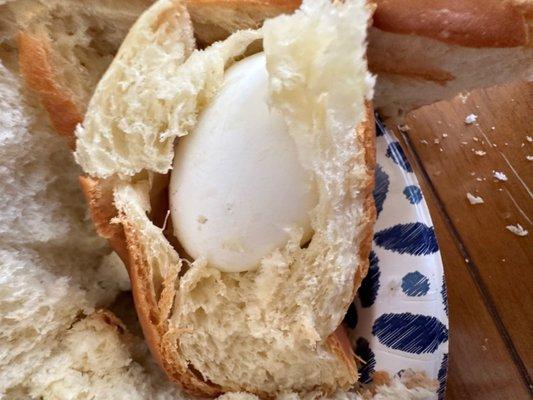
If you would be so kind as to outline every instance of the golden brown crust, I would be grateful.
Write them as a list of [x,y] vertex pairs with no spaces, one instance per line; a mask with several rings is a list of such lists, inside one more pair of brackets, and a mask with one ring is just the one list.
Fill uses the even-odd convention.
[[374,16],[374,26],[385,31],[423,36],[453,44],[470,47],[507,47],[522,46],[528,43],[528,30],[525,14],[525,10],[513,1],[501,0],[375,0],[378,6]]
[[53,127],[58,133],[66,138],[72,150],[75,148],[75,142],[74,131],[77,124],[83,121],[82,113],[74,101],[74,97],[70,89],[62,84],[54,69],[51,61],[47,44],[45,39],[25,32],[20,32],[19,37],[19,60],[20,70],[28,86],[35,91],[48,114]]
[[151,269],[146,252],[142,245],[144,241],[140,234],[128,220],[128,216],[121,212],[120,217],[124,229],[129,257],[128,271],[130,278],[135,305],[143,333],[151,352],[158,363],[170,379],[179,385],[183,390],[192,395],[199,396],[215,397],[222,392],[217,386],[203,381],[189,369],[174,360],[181,360],[184,365],[185,363],[175,349],[176,339],[174,332],[169,332],[166,318],[162,318],[151,278],[148,274]]
[[361,262],[357,269],[354,279],[353,297],[355,297],[356,292],[367,273],[369,265],[368,258],[371,250],[373,237],[373,230],[377,214],[373,194],[375,179],[376,151],[375,142],[375,127],[374,110],[371,102],[366,102],[366,116],[364,120],[357,129],[357,134],[360,138],[360,142],[363,146],[365,150],[365,160],[367,175],[366,180],[362,185],[364,192],[362,195],[363,199],[363,208],[365,217],[361,223],[361,234],[359,250],[359,255]]
[[123,229],[121,225],[117,223],[111,223],[111,220],[117,216],[117,211],[113,203],[113,197],[112,186],[105,182],[86,176],[80,176],[78,179],[87,202],[93,223],[98,234],[102,237],[108,240],[111,246],[127,266],[130,257],[126,247],[126,242]]
[[328,337],[327,342],[330,347],[331,352],[339,358],[344,365],[348,368],[350,380],[342,383],[343,389],[346,390],[356,382],[358,377],[357,365],[355,361],[355,355],[349,339],[346,326],[342,324]]

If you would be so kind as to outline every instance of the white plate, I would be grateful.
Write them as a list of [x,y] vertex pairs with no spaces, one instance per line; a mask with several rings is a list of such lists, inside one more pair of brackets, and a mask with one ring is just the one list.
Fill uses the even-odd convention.
[[394,376],[406,369],[425,371],[428,376],[439,381],[439,398],[443,398],[446,380],[448,351],[448,330],[447,299],[442,262],[431,218],[416,178],[397,140],[377,121],[377,158],[375,199],[378,212],[369,272],[359,290],[355,305],[350,308],[346,321],[351,328],[355,327],[350,333],[356,354],[367,362],[361,369],[361,381],[368,382],[373,371],[385,371]]

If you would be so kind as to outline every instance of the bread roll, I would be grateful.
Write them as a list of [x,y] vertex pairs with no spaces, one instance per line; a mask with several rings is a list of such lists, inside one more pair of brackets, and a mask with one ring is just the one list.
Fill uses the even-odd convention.
[[[126,240],[128,265],[137,311],[151,350],[169,376],[190,393],[209,397],[225,391],[244,391],[270,397],[285,391],[307,392],[318,389],[327,392],[351,387],[357,379],[356,364],[340,323],[367,269],[375,212],[372,197],[374,157],[374,136],[371,107],[373,79],[366,69],[365,52],[366,29],[369,11],[361,0],[331,4],[328,0],[307,1],[297,13],[268,20],[261,30],[238,31],[225,40],[191,53],[192,32],[185,7],[178,1],[161,0],[148,9],[135,23],[114,60],[96,88],[84,120],[77,132],[76,158],[91,177],[82,180],[87,193],[98,193],[98,186],[112,184],[117,215],[112,220],[121,223]],[[319,189],[319,200],[311,215],[314,235],[307,247],[301,247],[298,232],[293,232],[288,243],[264,257],[256,270],[239,273],[218,271],[201,258],[191,261],[146,214],[153,211],[150,196],[154,176],[170,171],[175,139],[191,133],[203,108],[217,94],[226,70],[233,60],[247,54],[259,45],[263,47],[267,62],[270,105],[282,114],[303,166],[312,173]],[[111,218],[105,204],[92,197],[93,217]],[[106,230],[105,221],[95,222],[114,241],[114,232]]]

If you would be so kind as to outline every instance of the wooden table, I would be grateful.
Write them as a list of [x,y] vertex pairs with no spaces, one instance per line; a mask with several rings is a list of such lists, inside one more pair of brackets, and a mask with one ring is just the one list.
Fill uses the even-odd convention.
[[[532,377],[533,371],[533,203],[533,84],[521,83],[475,92],[413,111],[406,118],[408,129],[395,130],[414,166],[430,209],[442,253],[448,290],[450,317],[450,357],[447,399],[530,399],[533,394]],[[518,224],[529,233],[520,237],[505,227]],[[467,198],[467,193],[482,199],[484,203],[472,205]],[[464,118],[473,113],[478,120],[468,125]]]

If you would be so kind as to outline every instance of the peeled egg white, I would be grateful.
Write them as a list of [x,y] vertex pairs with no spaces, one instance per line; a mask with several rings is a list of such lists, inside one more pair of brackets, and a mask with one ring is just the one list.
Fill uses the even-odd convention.
[[220,91],[202,113],[193,132],[177,141],[169,191],[171,216],[175,235],[186,252],[195,259],[204,257],[210,266],[229,272],[252,270],[258,267],[262,258],[286,244],[289,238],[289,229],[300,228],[303,232],[302,243],[310,239],[312,232],[309,213],[317,203],[317,193],[310,174],[299,163],[295,144],[291,138],[281,115],[267,106],[267,88],[268,78],[264,55],[260,53],[240,61],[227,70]]

